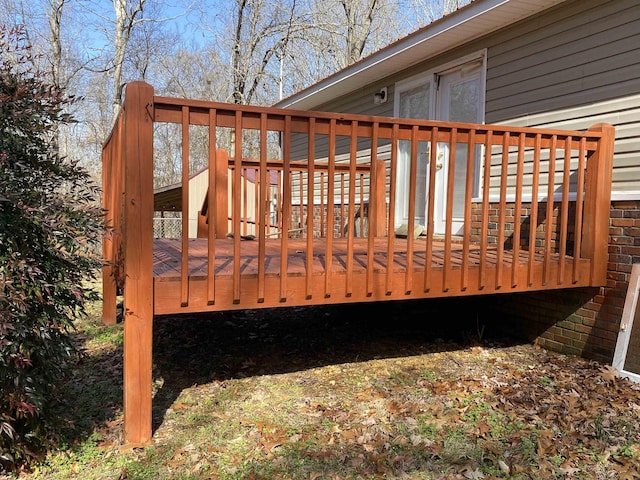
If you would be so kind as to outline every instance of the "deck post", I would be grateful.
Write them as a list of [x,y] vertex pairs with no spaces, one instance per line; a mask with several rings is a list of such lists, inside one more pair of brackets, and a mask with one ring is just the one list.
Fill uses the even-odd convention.
[[[207,238],[208,232],[208,217],[207,213],[203,214],[201,210],[197,214],[197,238]],[[206,202],[206,196],[205,199]]]
[[124,311],[124,377],[123,381],[124,401],[124,441],[129,444],[146,444],[151,440],[152,410],[152,337],[153,311],[153,194],[153,109],[154,91],[151,85],[137,81],[129,84],[126,88],[124,105],[126,126],[124,130],[124,183],[124,256],[125,260]]
[[597,150],[591,154],[587,160],[586,177],[586,194],[584,210],[584,223],[582,244],[584,256],[592,260],[591,275],[591,286],[605,285],[608,257],[608,242],[612,172],[614,148],[615,128],[609,124],[599,123],[590,127],[589,131],[602,133]]
[[229,161],[227,151],[223,149],[217,149],[215,159],[215,177],[216,181],[215,190],[215,212],[209,212],[215,215],[213,222],[210,217],[209,225],[215,225],[215,238],[225,238],[229,231],[228,222],[229,215],[228,204],[229,199],[228,194]]

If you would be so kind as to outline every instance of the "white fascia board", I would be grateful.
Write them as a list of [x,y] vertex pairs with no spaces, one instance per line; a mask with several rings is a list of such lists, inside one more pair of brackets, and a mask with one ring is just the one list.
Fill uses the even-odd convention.
[[328,101],[351,92],[377,80],[479,37],[528,17],[566,0],[475,0],[466,6],[412,33],[353,64],[273,105],[277,107],[310,110]]

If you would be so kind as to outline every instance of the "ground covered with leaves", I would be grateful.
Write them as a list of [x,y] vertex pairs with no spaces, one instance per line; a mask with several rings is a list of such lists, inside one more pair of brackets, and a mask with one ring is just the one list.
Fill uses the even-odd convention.
[[487,329],[476,319],[433,318],[426,302],[412,305],[352,306],[217,313],[208,317],[163,317],[156,319],[154,337],[154,444],[143,449],[122,445],[121,393],[122,325],[102,328],[95,317],[79,327],[79,338],[89,353],[68,385],[69,430],[62,445],[23,478],[72,479],[418,479],[638,479],[640,470],[640,386],[621,378],[607,365],[548,352],[532,345],[501,338],[495,329]]

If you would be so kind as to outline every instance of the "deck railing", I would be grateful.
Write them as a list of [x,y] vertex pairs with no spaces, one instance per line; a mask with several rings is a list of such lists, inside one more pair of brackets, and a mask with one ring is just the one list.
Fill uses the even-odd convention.
[[[233,300],[242,305],[240,244],[248,234],[257,241],[258,265],[264,265],[266,240],[278,238],[281,252],[287,252],[291,238],[306,238],[307,275],[311,275],[315,237],[325,238],[325,270],[327,290],[331,281],[332,241],[345,235],[347,244],[347,276],[353,266],[354,237],[366,236],[368,258],[373,258],[375,239],[385,238],[388,260],[385,290],[392,289],[392,263],[398,225],[405,224],[408,266],[419,242],[423,242],[428,260],[436,242],[443,242],[443,289],[448,289],[453,278],[460,282],[453,290],[462,291],[467,287],[471,249],[479,253],[475,266],[487,270],[489,254],[499,266],[490,285],[532,284],[534,255],[543,256],[548,264],[552,255],[560,256],[560,272],[554,280],[547,272],[543,282],[563,287],[565,258],[574,258],[574,280],[580,259],[591,260],[590,285],[601,285],[606,281],[607,241],[614,130],[608,125],[598,124],[586,131],[572,131],[430,121],[289,110],[154,96],[153,87],[139,81],[128,85],[123,109],[103,150],[104,205],[114,229],[104,242],[106,289],[126,288],[137,292],[150,287],[152,279],[154,124],[164,122],[181,125],[181,136],[174,141],[182,146],[182,232],[188,232],[188,219],[199,212],[189,212],[189,166],[193,156],[192,128],[205,129],[209,188],[200,216],[199,235],[208,238],[207,303],[216,305],[215,257],[217,239],[229,236],[234,238]],[[181,299],[184,306],[189,300],[189,237],[183,233],[181,248]],[[429,288],[431,262],[426,261],[424,276],[416,279],[412,269],[407,267],[404,289]],[[280,302],[287,302],[287,255],[280,256]],[[444,188],[443,230],[436,231],[436,194]],[[452,247],[457,242],[462,251],[461,274],[452,275]],[[259,270],[255,303],[265,301],[265,269]],[[373,295],[374,262],[367,262],[366,295]],[[444,153],[451,160],[440,188],[436,182]],[[399,169],[403,168],[408,182],[398,189]],[[516,267],[519,262],[530,265],[524,277]],[[152,309],[151,299],[143,298],[143,309]],[[451,219],[460,217],[459,231]],[[105,318],[116,315],[105,307]]]
[[[127,86],[125,101],[110,136],[103,146],[103,205],[111,228],[103,240],[103,323],[116,322],[116,293],[124,293],[124,385],[125,441],[147,443],[151,436],[153,314],[280,305],[300,305],[522,291],[534,289],[605,285],[606,277],[614,128],[601,123],[584,132],[416,120],[288,110],[159,97],[147,83],[135,82]],[[154,129],[163,121],[181,126],[174,145],[181,145],[182,239],[166,241],[180,254],[178,274],[168,282],[154,283]],[[208,198],[200,210],[199,233],[207,240],[187,238],[190,209],[190,165],[195,156],[205,156],[208,167]],[[189,271],[190,249],[205,242],[206,246],[205,271],[192,278]],[[243,276],[241,244],[250,233],[255,238],[251,252],[258,272]],[[222,277],[216,267],[216,255],[231,242],[230,268]],[[305,265],[290,279],[290,244],[303,252]],[[266,251],[275,241],[279,266],[266,273]],[[341,266],[332,269],[333,252],[339,250]],[[156,307],[158,298],[171,304],[166,313]],[[208,142],[202,153],[203,128]],[[435,209],[440,200],[445,208]]]

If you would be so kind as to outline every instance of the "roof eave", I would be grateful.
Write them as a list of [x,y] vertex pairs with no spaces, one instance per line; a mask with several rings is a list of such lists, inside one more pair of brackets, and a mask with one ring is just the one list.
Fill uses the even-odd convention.
[[359,61],[294,94],[278,102],[274,106],[284,108],[293,108],[301,110],[311,110],[331,100],[344,95],[387,76],[390,71],[397,72],[458,46],[521,20],[566,0],[475,0],[464,7],[375,52]]

